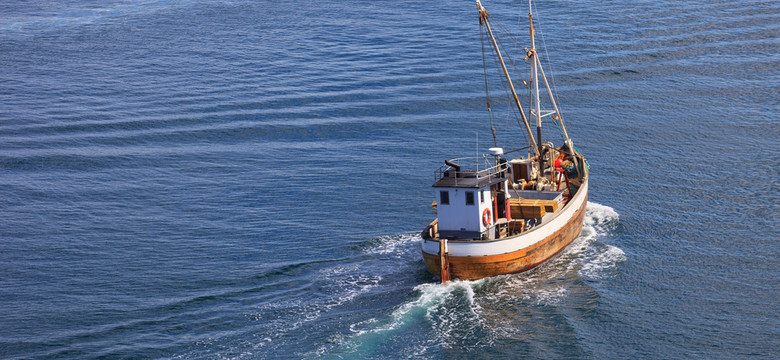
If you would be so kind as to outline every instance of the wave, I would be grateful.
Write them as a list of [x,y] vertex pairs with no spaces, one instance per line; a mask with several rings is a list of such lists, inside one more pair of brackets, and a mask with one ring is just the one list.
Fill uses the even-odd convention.
[[594,280],[604,278],[621,263],[627,260],[625,254],[619,247],[599,242],[597,240],[608,235],[616,229],[619,222],[619,214],[611,207],[595,203],[589,202],[585,220],[583,226],[583,232],[577,240],[581,248],[582,252],[578,259],[581,264],[579,271],[580,276],[587,279]]

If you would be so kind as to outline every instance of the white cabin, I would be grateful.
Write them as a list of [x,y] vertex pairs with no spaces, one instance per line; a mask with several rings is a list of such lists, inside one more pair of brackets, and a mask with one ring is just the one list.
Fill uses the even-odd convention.
[[[437,205],[438,220],[434,230],[430,232],[430,237],[465,240],[491,240],[513,235],[544,222],[552,217],[554,212],[563,207],[562,191],[523,190],[524,185],[528,179],[536,175],[536,170],[530,160],[516,159],[508,162],[497,157],[497,165],[480,170],[463,170],[458,163],[460,159],[449,160],[436,174],[437,180],[434,185]],[[531,200],[543,200],[538,203]]]
[[436,192],[439,236],[446,238],[470,239],[493,238],[492,232],[488,231],[496,224],[497,219],[506,218],[507,199],[505,197],[507,182],[510,178],[509,168],[505,162],[484,170],[473,170],[461,171],[460,166],[451,166],[441,173],[439,179],[433,186]]

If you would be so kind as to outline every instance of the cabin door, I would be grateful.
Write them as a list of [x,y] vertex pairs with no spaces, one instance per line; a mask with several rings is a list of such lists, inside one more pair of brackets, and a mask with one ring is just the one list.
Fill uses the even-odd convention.
[[498,183],[496,186],[496,203],[495,201],[496,206],[495,213],[497,214],[497,218],[506,218],[506,206],[503,205],[506,204],[506,197],[504,192],[498,190]]

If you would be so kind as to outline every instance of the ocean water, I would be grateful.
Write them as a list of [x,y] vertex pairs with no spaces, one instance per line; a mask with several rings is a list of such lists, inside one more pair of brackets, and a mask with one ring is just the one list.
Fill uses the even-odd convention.
[[[780,3],[773,1],[537,1],[537,29],[570,133],[591,166],[590,200],[583,234],[560,256],[532,273],[438,285],[421,260],[419,231],[432,220],[433,172],[447,157],[470,156],[491,146],[478,16],[473,1],[319,1],[78,0],[5,2],[0,10],[0,359],[170,358],[175,359],[484,359],[488,358],[565,359],[640,358],[765,359],[780,357],[780,208],[780,39]],[[489,77],[499,144],[509,149],[526,145],[496,77]],[[484,1],[499,30],[515,31],[519,47],[527,46],[527,5],[521,1]],[[522,74],[527,66],[520,53],[512,59]],[[557,139],[555,127],[547,127],[544,137]]]

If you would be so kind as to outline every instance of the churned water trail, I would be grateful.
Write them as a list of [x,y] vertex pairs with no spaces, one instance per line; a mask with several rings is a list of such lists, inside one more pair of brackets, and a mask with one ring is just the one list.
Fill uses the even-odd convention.
[[[604,242],[619,225],[619,215],[610,207],[589,201],[582,233],[564,252],[537,270],[522,274],[507,275],[473,281],[456,280],[445,284],[426,283],[413,286],[411,299],[397,306],[386,317],[374,317],[349,325],[349,333],[339,334],[330,340],[336,345],[325,345],[312,354],[319,358],[369,358],[377,356],[387,344],[406,341],[409,345],[403,356],[428,356],[467,343],[472,350],[487,348],[508,338],[533,331],[526,317],[503,317],[500,310],[509,304],[531,308],[555,308],[568,297],[575,298],[585,296],[578,287],[587,282],[602,280],[614,275],[626,258],[624,252],[617,247]],[[419,237],[415,234],[386,238],[386,245],[368,253],[401,256],[410,254],[409,247],[419,247]],[[418,334],[419,339],[404,338],[411,332]],[[426,335],[419,334],[425,328]]]

